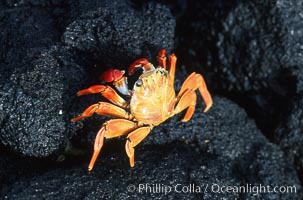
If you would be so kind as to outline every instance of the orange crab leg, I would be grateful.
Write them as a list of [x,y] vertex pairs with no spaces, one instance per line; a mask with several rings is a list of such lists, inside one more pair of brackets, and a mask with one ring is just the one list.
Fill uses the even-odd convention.
[[194,71],[184,82],[177,97],[179,99],[186,91],[187,90],[191,90],[196,91],[194,90],[198,89],[206,105],[206,107],[203,112],[207,112],[212,105],[213,103],[212,98],[208,90],[205,82],[201,74],[196,74]]
[[195,92],[196,91],[191,90],[187,90],[181,97],[174,111],[175,115],[176,114],[184,110],[184,109],[188,108],[182,120],[180,121],[185,122],[186,122],[191,119],[192,116],[195,110],[197,96]]
[[72,119],[71,118],[71,122],[75,122],[80,120],[84,118],[90,117],[95,113],[99,115],[105,115],[119,118],[132,119],[133,117],[133,116],[124,110],[124,109],[109,103],[105,102],[99,102],[99,103],[91,105],[79,116]]
[[162,68],[166,69],[166,51],[167,50],[163,49],[159,51],[158,54],[157,59],[159,66],[164,67]]
[[169,57],[169,66],[170,64],[169,69],[169,76],[172,82],[173,83],[174,83],[175,73],[176,65],[177,57],[173,54],[172,53]]
[[94,146],[94,151],[90,162],[88,167],[88,171],[91,171],[93,168],[97,158],[103,146],[104,140],[104,138],[112,138],[124,135],[128,133],[137,128],[138,124],[134,122],[128,120],[122,119],[113,119],[104,123],[101,128],[98,132],[95,139]]
[[119,106],[126,108],[128,107],[128,103],[120,96],[117,93],[114,89],[109,86],[99,85],[95,85],[90,87],[89,88],[78,91],[77,96],[87,95],[90,94],[99,93],[107,99],[113,103]]
[[105,129],[103,126],[98,132],[95,139],[94,146],[94,151],[88,167],[88,171],[91,171],[93,168],[97,158],[100,153],[104,143],[105,133]]
[[134,147],[140,143],[150,132],[152,130],[152,126],[148,126],[144,127],[141,127],[131,132],[127,137],[128,140],[127,141],[125,145],[125,149],[127,154],[129,158],[131,168],[132,167],[134,167]]

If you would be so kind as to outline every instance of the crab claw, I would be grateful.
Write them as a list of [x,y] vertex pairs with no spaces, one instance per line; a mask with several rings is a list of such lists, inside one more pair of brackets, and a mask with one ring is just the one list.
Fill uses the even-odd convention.
[[121,79],[125,73],[125,71],[123,70],[114,69],[110,69],[108,70],[107,70],[101,74],[99,78],[104,81],[109,83],[110,82],[117,81]]
[[146,71],[153,70],[155,69],[153,65],[145,58],[141,58],[139,59],[138,59],[131,64],[128,69],[128,74],[131,75],[135,73],[138,69],[143,68],[144,73]]
[[128,88],[128,85],[127,78],[123,76],[125,73],[125,71],[123,70],[114,69],[110,69],[108,70],[107,70],[100,75],[100,79],[108,83],[112,82],[113,84],[119,92],[123,93],[122,94],[130,96],[131,93],[130,92]]

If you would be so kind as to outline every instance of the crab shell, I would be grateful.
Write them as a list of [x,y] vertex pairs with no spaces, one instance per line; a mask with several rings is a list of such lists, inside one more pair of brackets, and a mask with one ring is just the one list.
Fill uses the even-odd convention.
[[168,72],[163,68],[158,68],[143,73],[136,82],[133,89],[133,93],[130,102],[130,110],[135,119],[146,124],[158,125],[173,115],[173,112],[175,104],[175,93],[174,86],[172,80],[168,76]]

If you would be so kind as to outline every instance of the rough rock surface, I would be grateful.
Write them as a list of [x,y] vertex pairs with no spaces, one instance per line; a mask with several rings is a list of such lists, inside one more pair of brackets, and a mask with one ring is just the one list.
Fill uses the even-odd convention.
[[302,180],[303,176],[302,172],[303,168],[303,145],[302,147],[303,141],[303,103],[302,96],[299,96],[298,98],[293,101],[292,108],[288,115],[287,119],[286,119],[285,123],[281,123],[280,127],[277,128],[275,136],[275,142],[279,145],[289,158],[295,165],[296,166],[300,176]]
[[[210,199],[302,199],[302,139],[301,128],[303,75],[302,66],[302,4],[301,0],[247,1],[228,1],[218,0],[209,2],[188,0],[158,2],[129,0],[81,0],[77,1],[61,0],[25,0],[21,1],[7,0],[0,2],[0,190],[1,199],[51,199],[150,198],[193,199],[197,198]],[[125,69],[134,59],[145,56],[155,62],[155,56],[159,48],[174,49],[178,57],[176,88],[180,88],[185,75],[193,71],[201,72],[205,78],[212,94],[218,93],[232,99],[247,111],[251,118],[237,105],[221,97],[214,98],[214,107],[207,113],[202,113],[203,106],[200,98],[193,119],[187,123],[180,123],[181,114],[154,128],[150,135],[136,148],[136,167],[130,170],[129,162],[124,150],[125,137],[107,140],[93,172],[89,175],[86,170],[91,154],[94,138],[106,117],[94,116],[76,123],[70,123],[70,118],[79,114],[88,106],[103,99],[99,94],[76,98],[76,90],[98,83],[97,74],[110,67]],[[185,185],[195,184],[201,186],[201,193],[185,193],[170,192],[167,197],[164,193],[150,194],[126,191],[129,184],[140,184],[160,184],[171,186],[179,183]],[[256,185],[285,186],[296,186],[296,193],[218,193],[210,190],[213,184],[224,186]],[[63,156],[55,157],[62,153],[67,153],[63,162]],[[263,135],[275,142],[271,144]],[[256,127],[254,120],[261,131]]]
[[106,1],[99,8],[82,15],[67,27],[63,37],[63,40],[65,44],[83,52],[92,52],[93,56],[100,66],[111,68],[124,67],[132,62],[134,58],[145,57],[152,59],[161,48],[166,48],[169,52],[174,46],[174,39],[175,21],[169,9],[161,4],[149,3],[145,5],[139,10],[132,9],[127,1]]
[[[7,145],[14,151],[24,155],[37,156],[47,156],[59,150],[63,145],[68,137],[67,110],[71,101],[72,97],[70,92],[75,92],[77,87],[80,85],[85,73],[84,69],[76,64],[72,53],[57,43],[60,39],[60,32],[57,19],[63,9],[59,9],[60,5],[59,1],[46,3],[35,1],[27,1],[19,2],[8,1],[0,3],[0,24],[1,28],[0,33],[0,102],[0,116],[1,132],[0,139],[3,144]],[[44,5],[46,9],[42,9]]]
[[[72,109],[76,91],[84,87],[87,82],[98,84],[95,74],[105,69],[92,66],[115,67],[117,63],[124,68],[134,59],[140,56],[154,54],[161,48],[172,49],[173,42],[175,22],[168,8],[160,4],[150,3],[141,10],[137,11],[124,1],[105,1],[101,8],[96,7],[92,10],[80,10],[86,13],[75,19],[65,30],[62,34],[62,43],[60,40],[62,27],[66,22],[61,19],[65,4],[61,1],[48,2],[38,1],[25,1],[16,4],[9,2],[3,5],[3,9],[0,13],[1,37],[0,36],[1,50],[0,58],[1,62],[0,75],[0,113],[1,133],[0,138],[3,144],[7,145],[13,150],[24,155],[41,157],[50,155],[62,150],[72,135],[70,121],[73,109],[78,111],[76,106]],[[70,21],[75,16],[71,15],[66,21]],[[72,7],[74,14],[76,8]]]
[[19,68],[15,69],[1,89],[0,104],[0,118],[2,127],[0,138],[3,144],[9,145],[11,149],[24,155],[33,156],[47,156],[55,152],[60,150],[68,138],[69,132],[69,110],[74,95],[85,76],[85,72],[83,68],[76,64],[73,60],[72,56],[67,52],[54,46],[50,51],[41,54],[41,57],[24,64],[32,67],[24,68]]
[[[268,142],[257,129],[253,121],[249,119],[243,109],[225,99],[215,97],[213,108],[206,114],[202,112],[202,106],[200,102],[192,119],[187,123],[182,123],[175,117],[155,128],[152,132],[136,149],[136,166],[130,169],[128,159],[124,152],[124,139],[118,144],[116,149],[101,154],[93,171],[88,175],[83,164],[72,167],[60,167],[54,168],[32,178],[21,178],[2,190],[2,198],[13,199],[33,199],[31,198],[60,199],[64,198],[85,199],[114,198],[125,199],[129,197],[136,198],[179,198],[196,199],[197,197],[206,199],[223,198],[256,199],[302,199],[302,190],[295,171],[289,161],[278,147]],[[285,193],[281,194],[275,193],[217,193],[214,184],[222,186],[259,185],[284,186],[288,185],[296,187],[297,193]],[[162,184],[168,186],[179,184],[186,187],[193,183],[203,189],[198,193],[185,193],[171,192],[167,194],[159,192],[154,194],[138,190],[139,184]],[[127,190],[131,183],[138,189],[134,193]],[[106,141],[105,149],[114,143],[117,139]]]
[[179,42],[181,55],[187,55],[184,60],[187,64],[191,62],[192,70],[206,72],[208,80],[212,82],[212,87],[215,91],[232,99],[246,109],[250,116],[254,117],[258,126],[267,137],[271,138],[281,119],[287,110],[287,106],[296,93],[302,91],[302,48],[303,42],[302,37],[302,11],[303,5],[301,0],[289,1],[285,0],[265,1],[234,1],[230,2],[218,0],[213,2],[187,1],[187,7],[177,22],[176,37]]
[[281,0],[262,2],[248,1],[233,1],[233,3],[219,0],[210,2],[192,1],[188,1],[188,7],[184,15],[180,18],[180,22],[177,27],[177,31],[178,37],[184,50],[192,56],[187,58],[200,64],[195,66],[197,71],[201,66],[209,72],[215,74],[214,78],[218,88],[233,91],[248,91],[261,92],[265,88],[273,90],[279,93],[285,93],[290,92],[289,89],[294,87],[290,81],[286,86],[284,80],[291,80],[294,74],[290,73],[302,64],[302,31],[301,22],[302,8],[303,4],[300,0],[290,1],[292,2]]

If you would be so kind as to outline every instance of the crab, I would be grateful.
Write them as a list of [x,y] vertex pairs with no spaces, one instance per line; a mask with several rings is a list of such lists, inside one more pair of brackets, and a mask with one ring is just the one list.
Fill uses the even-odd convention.
[[[129,158],[130,166],[134,168],[135,158],[134,160],[135,148],[149,134],[154,127],[162,123],[171,117],[185,110],[185,115],[181,121],[186,122],[192,118],[195,109],[197,97],[196,90],[198,90],[204,101],[206,106],[203,112],[207,112],[213,104],[212,98],[208,90],[202,75],[194,72],[190,74],[183,84],[177,95],[174,88],[174,81],[177,57],[172,53],[168,59],[168,71],[166,68],[166,49],[161,49],[157,55],[158,67],[154,67],[146,58],[141,58],[136,60],[129,66],[128,71],[129,76],[133,75],[138,69],[143,69],[143,72],[135,83],[132,90],[128,89],[127,77],[124,75],[126,71],[115,69],[110,69],[101,74],[100,79],[107,83],[112,83],[116,90],[107,85],[95,85],[83,90],[78,91],[77,96],[99,93],[104,97],[111,102],[99,102],[88,107],[84,111],[81,115],[71,119],[71,122],[75,122],[84,118],[90,117],[95,113],[99,115],[106,115],[114,118],[105,122],[97,133],[94,144],[94,151],[87,171],[91,171],[101,150],[105,139],[127,135],[125,147],[126,153]],[[121,95],[130,99],[127,102]],[[115,91],[117,90],[120,94]]]

